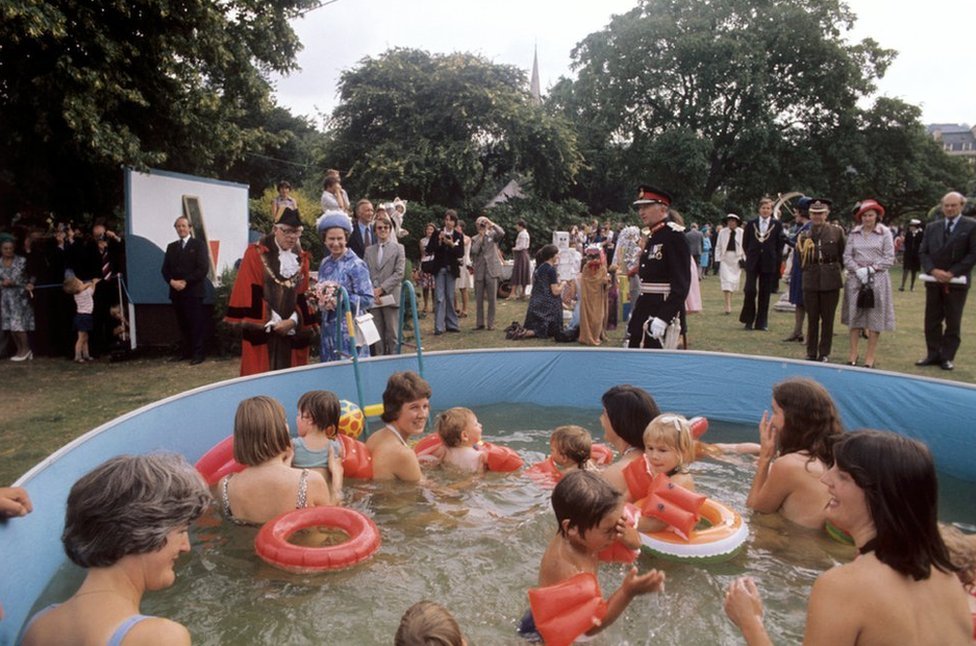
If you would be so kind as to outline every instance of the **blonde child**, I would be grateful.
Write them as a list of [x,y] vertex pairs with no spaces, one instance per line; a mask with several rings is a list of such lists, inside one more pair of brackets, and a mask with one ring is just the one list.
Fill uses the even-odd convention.
[[416,373],[407,371],[391,374],[383,395],[384,408],[381,418],[387,425],[371,434],[366,442],[366,446],[373,458],[373,480],[398,480],[406,482],[421,482],[423,478],[417,456],[406,442],[411,437],[423,433],[429,416],[431,389],[428,383]]
[[298,413],[296,422],[298,437],[293,440],[294,455],[292,461],[292,468],[309,468],[321,474],[329,485],[332,498],[337,501],[342,499],[343,470],[342,466],[343,448],[338,438],[337,431],[341,413],[340,402],[334,393],[324,390],[308,391],[299,398],[297,405]]
[[442,463],[467,472],[482,472],[486,470],[486,453],[475,448],[482,438],[482,427],[472,410],[462,407],[455,407],[443,412],[438,416],[436,424],[436,431],[446,447]]
[[[643,440],[645,448],[642,466],[652,478],[660,474],[666,475],[673,483],[691,491],[695,489],[693,477],[686,471],[686,466],[695,460],[695,447],[688,420],[681,415],[666,413],[654,418],[644,431]],[[668,526],[663,521],[641,515],[638,524],[638,530],[642,532],[653,532],[661,530]],[[630,486],[626,495],[629,503],[642,498],[648,493],[635,491]]]
[[89,333],[94,329],[93,308],[93,298],[94,288],[99,279],[95,278],[88,282],[84,282],[75,276],[67,277],[63,284],[64,291],[73,296],[76,307],[76,312],[73,319],[73,327],[77,334],[74,361],[78,363],[84,363],[93,360],[89,351]]
[[[589,471],[576,470],[563,477],[553,491],[551,501],[558,525],[558,530],[546,549],[541,562],[538,581],[541,588],[556,585],[581,573],[597,574],[599,560],[597,554],[616,540],[622,540],[630,549],[637,549],[640,541],[634,529],[627,522],[623,514],[624,502],[621,494],[597,474]],[[635,596],[664,590],[665,574],[654,569],[640,576],[636,567],[629,570],[620,586],[609,598],[607,612],[600,624],[587,631],[587,635],[596,634],[612,624],[623,612]],[[536,632],[534,617],[530,611],[522,620],[519,631],[524,636],[530,636]]]
[[436,603],[424,600],[416,603],[406,610],[402,617],[395,636],[394,646],[466,646],[467,643],[456,620],[446,608]]
[[247,467],[239,473],[226,476],[216,485],[224,516],[235,524],[246,525],[260,525],[289,510],[334,504],[325,480],[321,474],[308,469],[295,470],[291,467],[293,448],[284,409],[278,401],[265,395],[242,400],[238,407],[234,423],[233,458]]
[[550,438],[550,455],[553,462],[563,474],[576,470],[596,470],[590,459],[592,447],[592,440],[588,431],[580,426],[572,425],[566,425],[555,428]]

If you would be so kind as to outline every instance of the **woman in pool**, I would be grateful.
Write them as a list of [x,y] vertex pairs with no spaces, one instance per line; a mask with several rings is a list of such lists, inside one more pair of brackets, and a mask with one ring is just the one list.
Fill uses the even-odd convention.
[[69,559],[88,571],[77,592],[63,603],[50,606],[36,615],[27,628],[23,642],[25,646],[40,644],[156,644],[190,644],[190,634],[184,626],[168,619],[139,614],[143,593],[170,587],[175,581],[174,565],[180,554],[190,550],[188,526],[201,515],[210,501],[210,494],[197,472],[179,455],[161,453],[141,456],[118,456],[102,464],[76,482],[69,493],[62,542]]
[[631,385],[620,385],[609,388],[602,396],[603,409],[600,420],[606,442],[612,445],[620,454],[620,459],[599,473],[620,492],[627,492],[627,486],[623,472],[633,459],[642,458],[644,450],[643,434],[649,423],[661,413],[652,396],[644,390]]
[[[821,575],[814,584],[808,604],[804,643],[837,646],[863,644],[970,645],[972,629],[966,598],[937,526],[937,479],[931,455],[923,443],[889,432],[865,430],[846,434],[834,446],[834,464],[822,478],[829,491],[828,520],[851,534],[861,555],[851,563],[838,566]],[[753,579],[744,576],[730,585],[725,600],[726,613],[742,632],[748,644],[772,644],[763,624],[763,605]]]
[[843,430],[836,407],[830,395],[822,385],[809,379],[793,378],[779,383],[773,388],[772,415],[765,411],[759,425],[760,437],[760,450],[756,473],[747,500],[748,507],[761,513],[780,512],[783,517],[799,525],[810,528],[823,528],[829,494],[821,479],[832,460],[831,446],[842,434]]

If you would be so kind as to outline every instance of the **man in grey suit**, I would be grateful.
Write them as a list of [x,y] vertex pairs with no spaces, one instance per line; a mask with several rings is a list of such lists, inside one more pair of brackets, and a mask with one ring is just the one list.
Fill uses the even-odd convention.
[[[943,197],[941,207],[944,218],[936,220],[926,226],[919,252],[922,270],[934,280],[926,280],[926,296],[924,326],[927,355],[915,363],[919,366],[938,365],[944,370],[954,370],[954,358],[961,341],[960,334],[963,310],[970,285],[971,272],[976,261],[976,220],[961,215],[966,199],[960,192],[950,192]],[[963,282],[951,282],[960,278],[964,278]]]
[[476,305],[476,330],[485,329],[484,302],[488,298],[487,330],[494,330],[498,280],[502,266],[497,243],[504,237],[504,230],[483,215],[476,219],[477,235],[472,238],[470,255],[474,271],[474,282]]
[[405,273],[405,254],[403,245],[398,242],[392,234],[392,222],[384,212],[375,218],[374,224],[376,243],[365,248],[365,260],[374,290],[374,304],[371,310],[375,324],[380,335],[380,341],[370,348],[373,355],[388,355],[397,353],[397,334],[399,307],[402,285]]

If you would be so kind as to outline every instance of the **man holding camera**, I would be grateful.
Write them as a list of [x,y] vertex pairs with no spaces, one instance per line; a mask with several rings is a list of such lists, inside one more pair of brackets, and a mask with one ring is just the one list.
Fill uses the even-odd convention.
[[460,273],[459,262],[463,255],[464,247],[462,234],[456,230],[458,218],[454,209],[445,211],[443,228],[430,238],[426,248],[426,255],[434,255],[435,297],[435,321],[434,334],[439,335],[445,332],[460,332],[459,321],[455,307],[455,285]]

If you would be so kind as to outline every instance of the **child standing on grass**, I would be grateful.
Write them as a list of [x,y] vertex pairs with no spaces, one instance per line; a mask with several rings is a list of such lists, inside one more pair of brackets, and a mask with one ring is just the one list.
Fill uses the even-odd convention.
[[76,311],[73,321],[73,327],[77,334],[74,356],[74,361],[78,363],[93,361],[89,351],[89,334],[93,329],[94,325],[93,312],[93,296],[95,284],[99,281],[95,278],[88,282],[84,282],[75,276],[70,276],[64,280],[63,288],[66,293],[73,295],[76,307]]
[[308,391],[299,398],[297,405],[298,413],[296,422],[298,437],[293,439],[294,454],[291,467],[300,468],[308,468],[320,473],[328,483],[333,500],[340,501],[342,497],[343,470],[342,466],[343,450],[337,435],[337,431],[340,417],[340,402],[334,393],[324,390]]
[[[639,539],[633,527],[628,524],[624,516],[624,501],[620,493],[595,473],[577,470],[567,474],[555,487],[551,500],[558,524],[558,531],[551,540],[542,558],[539,574],[539,587],[544,588],[557,585],[583,573],[596,576],[599,561],[596,555],[616,540],[621,540],[631,549],[639,548]],[[598,624],[584,632],[588,636],[598,633],[610,625],[622,614],[634,597],[664,590],[665,574],[655,569],[639,576],[636,566],[628,572],[620,586],[609,598],[605,614]],[[523,617],[519,633],[530,638],[536,631],[536,619],[531,611]],[[581,635],[568,636],[567,643]]]
[[474,413],[470,409],[462,407],[456,407],[439,414],[436,424],[436,431],[441,438],[446,448],[442,463],[453,467],[461,471],[479,473],[485,471],[487,454],[475,448],[482,438],[482,426]]

